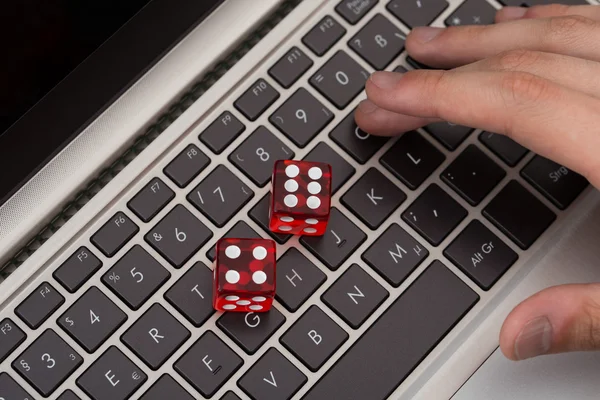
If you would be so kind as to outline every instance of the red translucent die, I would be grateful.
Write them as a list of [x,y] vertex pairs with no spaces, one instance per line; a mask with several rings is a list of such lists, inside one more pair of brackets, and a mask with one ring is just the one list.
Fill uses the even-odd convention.
[[275,295],[276,281],[276,249],[275,244],[272,240],[260,239],[247,239],[223,238],[216,243],[216,262],[214,270],[213,307],[219,311],[252,312],[264,312],[269,310]]
[[272,191],[269,215],[270,221],[269,226],[271,231],[278,233],[314,236],[319,236],[325,233],[330,214],[331,202],[331,166],[325,163],[304,161],[280,160],[275,163],[272,181]]

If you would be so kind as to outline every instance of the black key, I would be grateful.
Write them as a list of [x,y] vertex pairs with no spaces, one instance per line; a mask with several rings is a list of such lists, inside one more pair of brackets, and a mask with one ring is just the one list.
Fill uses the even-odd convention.
[[114,256],[139,230],[139,227],[126,215],[122,212],[118,212],[93,235],[90,240],[105,256],[110,257]]
[[62,395],[57,398],[57,400],[82,400],[70,390],[66,390]]
[[447,26],[476,25],[486,25],[493,24],[497,10],[486,1],[478,0],[467,0],[462,4],[444,21]]
[[511,180],[483,210],[484,216],[488,219],[520,247],[525,250],[529,248],[537,239],[552,223],[556,218],[555,214],[517,181]]
[[97,359],[77,380],[77,385],[89,396],[94,400],[127,400],[147,379],[147,375],[130,360],[115,346],[111,346],[108,350]]
[[353,25],[357,23],[363,17],[377,4],[379,0],[365,0],[361,1],[351,0],[342,0],[335,8],[336,12],[342,16],[346,21]]
[[269,70],[269,75],[285,88],[289,88],[313,65],[313,61],[300,49],[298,47],[294,46],[280,59]]
[[131,308],[136,310],[157,290],[170,278],[170,273],[145,250],[140,245],[136,245],[108,271],[103,275],[102,280],[105,284]]
[[278,99],[280,95],[268,82],[261,78],[258,80],[245,92],[235,101],[234,106],[251,121],[255,121],[266,109]]
[[405,67],[400,65],[401,66],[397,66],[393,71],[393,72],[397,72],[402,74],[408,72],[408,71]]
[[339,109],[345,108],[363,89],[370,74],[364,69],[344,51],[340,50],[310,78],[310,84],[315,88]]
[[416,199],[402,215],[402,218],[414,229],[418,232],[430,243],[435,246],[439,245],[454,228],[467,216],[468,212],[448,194],[436,184],[432,184]]
[[241,400],[234,392],[230,391],[229,391],[219,400]]
[[384,166],[406,185],[413,191],[425,181],[445,159],[445,156],[422,136],[415,131],[404,133],[399,139],[382,157],[380,161]]
[[422,0],[418,1],[412,0],[393,0],[387,5],[387,9],[402,22],[410,28],[421,26],[427,26],[431,24],[449,5],[447,0]]
[[482,289],[487,290],[517,261],[518,255],[487,228],[482,223],[477,220],[473,220],[463,231],[444,251],[444,255],[479,285]]
[[343,158],[334,150],[330,146],[323,142],[321,142],[313,148],[304,158],[305,161],[321,162],[328,163],[332,168],[332,194],[335,194],[340,187],[357,171]]
[[39,286],[15,309],[15,313],[32,329],[36,329],[55,311],[64,303],[64,297],[55,290],[53,286],[46,282],[44,282]]
[[174,268],[181,268],[212,236],[212,232],[188,210],[185,206],[178,204],[145,236],[145,240],[169,262]]
[[260,187],[264,187],[270,180],[273,170],[273,163],[278,160],[293,159],[295,155],[293,151],[277,138],[264,126],[259,126],[229,157],[230,161],[250,178],[254,183]]
[[154,304],[122,335],[121,339],[129,348],[133,352],[153,370],[157,370],[190,336],[190,332],[159,304]]
[[424,129],[429,133],[445,147],[450,151],[454,151],[473,131],[473,129],[465,126],[453,124],[446,122],[438,122],[426,126]]
[[[258,238],[262,237],[244,221],[239,221],[221,238],[241,238],[245,239]],[[216,244],[211,247],[211,248],[207,253],[207,258],[214,262],[216,255]]]
[[167,399],[180,400],[193,400],[194,398],[184,389],[168,374],[164,374],[149,390],[140,397],[140,400],[163,400]]
[[43,396],[47,397],[79,367],[83,362],[83,358],[52,330],[48,329],[39,337],[12,363],[12,367],[32,386]]
[[375,242],[362,256],[363,260],[368,264],[394,287],[399,287],[406,278],[429,256],[429,251],[397,224],[392,224]]
[[135,213],[143,222],[148,222],[158,214],[175,196],[174,192],[161,180],[158,178],[154,178],[135,196],[130,201],[128,204],[129,209]]
[[75,292],[96,272],[103,266],[102,262],[86,247],[80,247],[77,251],[64,262],[53,274],[54,278],[60,283],[71,293]]
[[165,167],[164,172],[167,176],[181,188],[185,187],[209,165],[210,159],[194,145],[190,144],[169,164]]
[[252,312],[244,313],[225,313],[218,319],[217,324],[224,332],[246,352],[251,355],[255,353],[275,332],[286,320],[284,316],[276,309],[273,306],[268,313],[256,313]]
[[10,320],[11,319],[6,318],[0,322],[0,363],[11,353],[26,339],[27,335],[15,324]]
[[341,328],[317,306],[313,305],[301,317],[280,339],[281,343],[313,372],[318,371],[323,365],[342,345],[349,337],[347,333]]
[[302,305],[323,283],[327,278],[325,274],[301,253],[296,248],[290,248],[277,262],[277,290],[276,299],[291,312],[297,311]]
[[243,363],[242,359],[228,347],[211,331],[207,331],[174,365],[174,369],[180,374],[197,390],[205,397],[212,397],[215,393],[240,367]]
[[269,229],[269,213],[270,201],[271,197],[269,192],[250,210],[249,215],[256,223],[276,241],[280,244],[284,244],[284,243],[291,238],[291,235],[286,235],[282,234],[274,233]]
[[0,372],[0,399],[9,400],[33,400],[33,398],[16,382],[5,372]]
[[248,370],[238,382],[238,385],[254,400],[288,400],[308,381],[307,377],[300,371],[277,350],[275,348],[271,348]]
[[342,357],[312,389],[303,399],[312,400],[331,398],[385,400],[473,306],[479,299],[477,294],[439,262],[435,261],[386,311]]
[[389,297],[389,293],[357,264],[353,264],[322,296],[322,300],[333,310],[347,323],[354,329],[358,329],[375,310]]
[[487,156],[476,146],[471,144],[451,163],[441,175],[441,179],[447,184],[464,199],[473,206],[478,205],[500,182],[506,175],[505,171]]
[[302,42],[316,54],[316,55],[321,56],[333,46],[346,32],[346,31],[335,19],[330,16],[326,16],[312,29],[302,38]]
[[225,111],[199,135],[199,139],[216,154],[220,154],[226,147],[246,129],[245,125],[229,111]]
[[406,35],[386,18],[380,14],[376,14],[347,44],[376,70],[382,70],[394,60],[402,51],[405,45]]
[[361,130],[357,125],[354,118],[354,110],[349,114],[330,132],[330,138],[341,147],[359,163],[364,164],[386,143],[388,139],[384,137],[373,136]]
[[549,200],[562,210],[566,209],[581,193],[588,185],[588,181],[584,177],[565,167],[541,156],[536,155],[525,167],[521,172],[522,176]]
[[528,152],[528,150],[511,139],[504,135],[487,132],[482,132],[479,137],[479,140],[491,151],[509,166],[514,167]]
[[322,236],[314,236],[310,237],[304,236],[300,239],[301,243],[327,266],[330,270],[337,270],[342,264],[366,239],[366,234],[363,232],[336,208],[332,208],[328,225],[327,232]]
[[165,297],[169,303],[185,316],[194,326],[199,327],[203,325],[206,321],[214,312],[212,305],[212,292],[213,272],[201,262],[197,262],[174,285],[165,293]]
[[58,318],[57,323],[63,329],[81,346],[89,353],[96,351],[104,341],[108,339],[127,319],[127,315],[100,291],[97,287],[93,286],[82,296],[64,313]]
[[[420,62],[409,56],[406,56],[406,62],[414,69],[424,69],[422,70],[434,69],[434,68],[421,62]],[[402,71],[405,72],[407,71]]]
[[293,142],[297,145],[302,148],[306,146],[333,118],[333,114],[320,102],[304,88],[299,88],[280,108],[273,113],[269,119],[271,123],[275,126]]
[[371,229],[377,229],[400,205],[406,199],[406,195],[394,184],[375,168],[370,168],[352,187],[340,200],[348,208]]

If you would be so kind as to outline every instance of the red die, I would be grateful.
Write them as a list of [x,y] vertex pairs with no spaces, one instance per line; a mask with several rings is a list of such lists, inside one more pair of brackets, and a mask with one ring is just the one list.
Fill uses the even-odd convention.
[[272,240],[260,239],[247,239],[223,238],[216,243],[216,261],[214,272],[213,307],[218,311],[260,312],[269,311],[275,294],[276,280],[276,249],[275,244]]
[[331,203],[331,166],[325,163],[288,160],[275,162],[272,180],[272,196],[269,214],[270,218],[270,230],[277,233],[292,234],[299,234],[311,236],[319,236],[325,233],[329,218]]

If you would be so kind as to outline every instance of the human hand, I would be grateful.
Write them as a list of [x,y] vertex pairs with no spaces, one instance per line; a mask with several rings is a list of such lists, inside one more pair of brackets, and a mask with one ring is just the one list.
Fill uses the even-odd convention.
[[[507,7],[497,13],[496,25],[455,27],[445,29],[425,27],[414,29],[407,38],[406,47],[412,57],[429,66],[451,70],[419,70],[401,74],[389,72],[375,72],[366,84],[367,99],[360,104],[356,112],[356,122],[364,131],[378,135],[395,135],[441,120],[507,135],[520,144],[585,176],[594,185],[600,189],[600,6],[562,6],[554,5],[525,8]],[[524,301],[512,311],[505,321],[500,334],[500,348],[509,359],[518,360],[545,354],[582,350],[600,350],[600,284],[558,286],[546,289]]]

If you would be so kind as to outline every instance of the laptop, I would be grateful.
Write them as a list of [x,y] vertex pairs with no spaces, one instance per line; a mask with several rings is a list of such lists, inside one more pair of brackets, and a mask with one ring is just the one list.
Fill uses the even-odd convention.
[[[600,196],[582,177],[497,134],[442,122],[390,139],[371,136],[354,125],[353,111],[364,96],[363,86],[373,71],[425,68],[407,57],[403,44],[411,27],[493,23],[494,12],[503,5],[546,3],[538,0],[330,0],[212,0],[194,1],[138,0],[79,4],[36,1],[8,6],[3,81],[0,159],[0,400],[248,399],[452,399],[539,398],[563,398],[575,381],[582,399],[598,394],[596,355],[560,356],[513,365],[498,351],[498,333],[504,317],[523,298],[551,284],[599,281],[597,242],[600,232]],[[277,298],[269,313],[222,313],[212,310],[212,267],[215,241],[222,237],[271,238],[277,243]],[[284,159],[324,161],[333,168],[331,220],[323,237],[273,235],[268,229],[269,180],[274,161]],[[530,395],[518,394],[518,387],[530,389]]]

